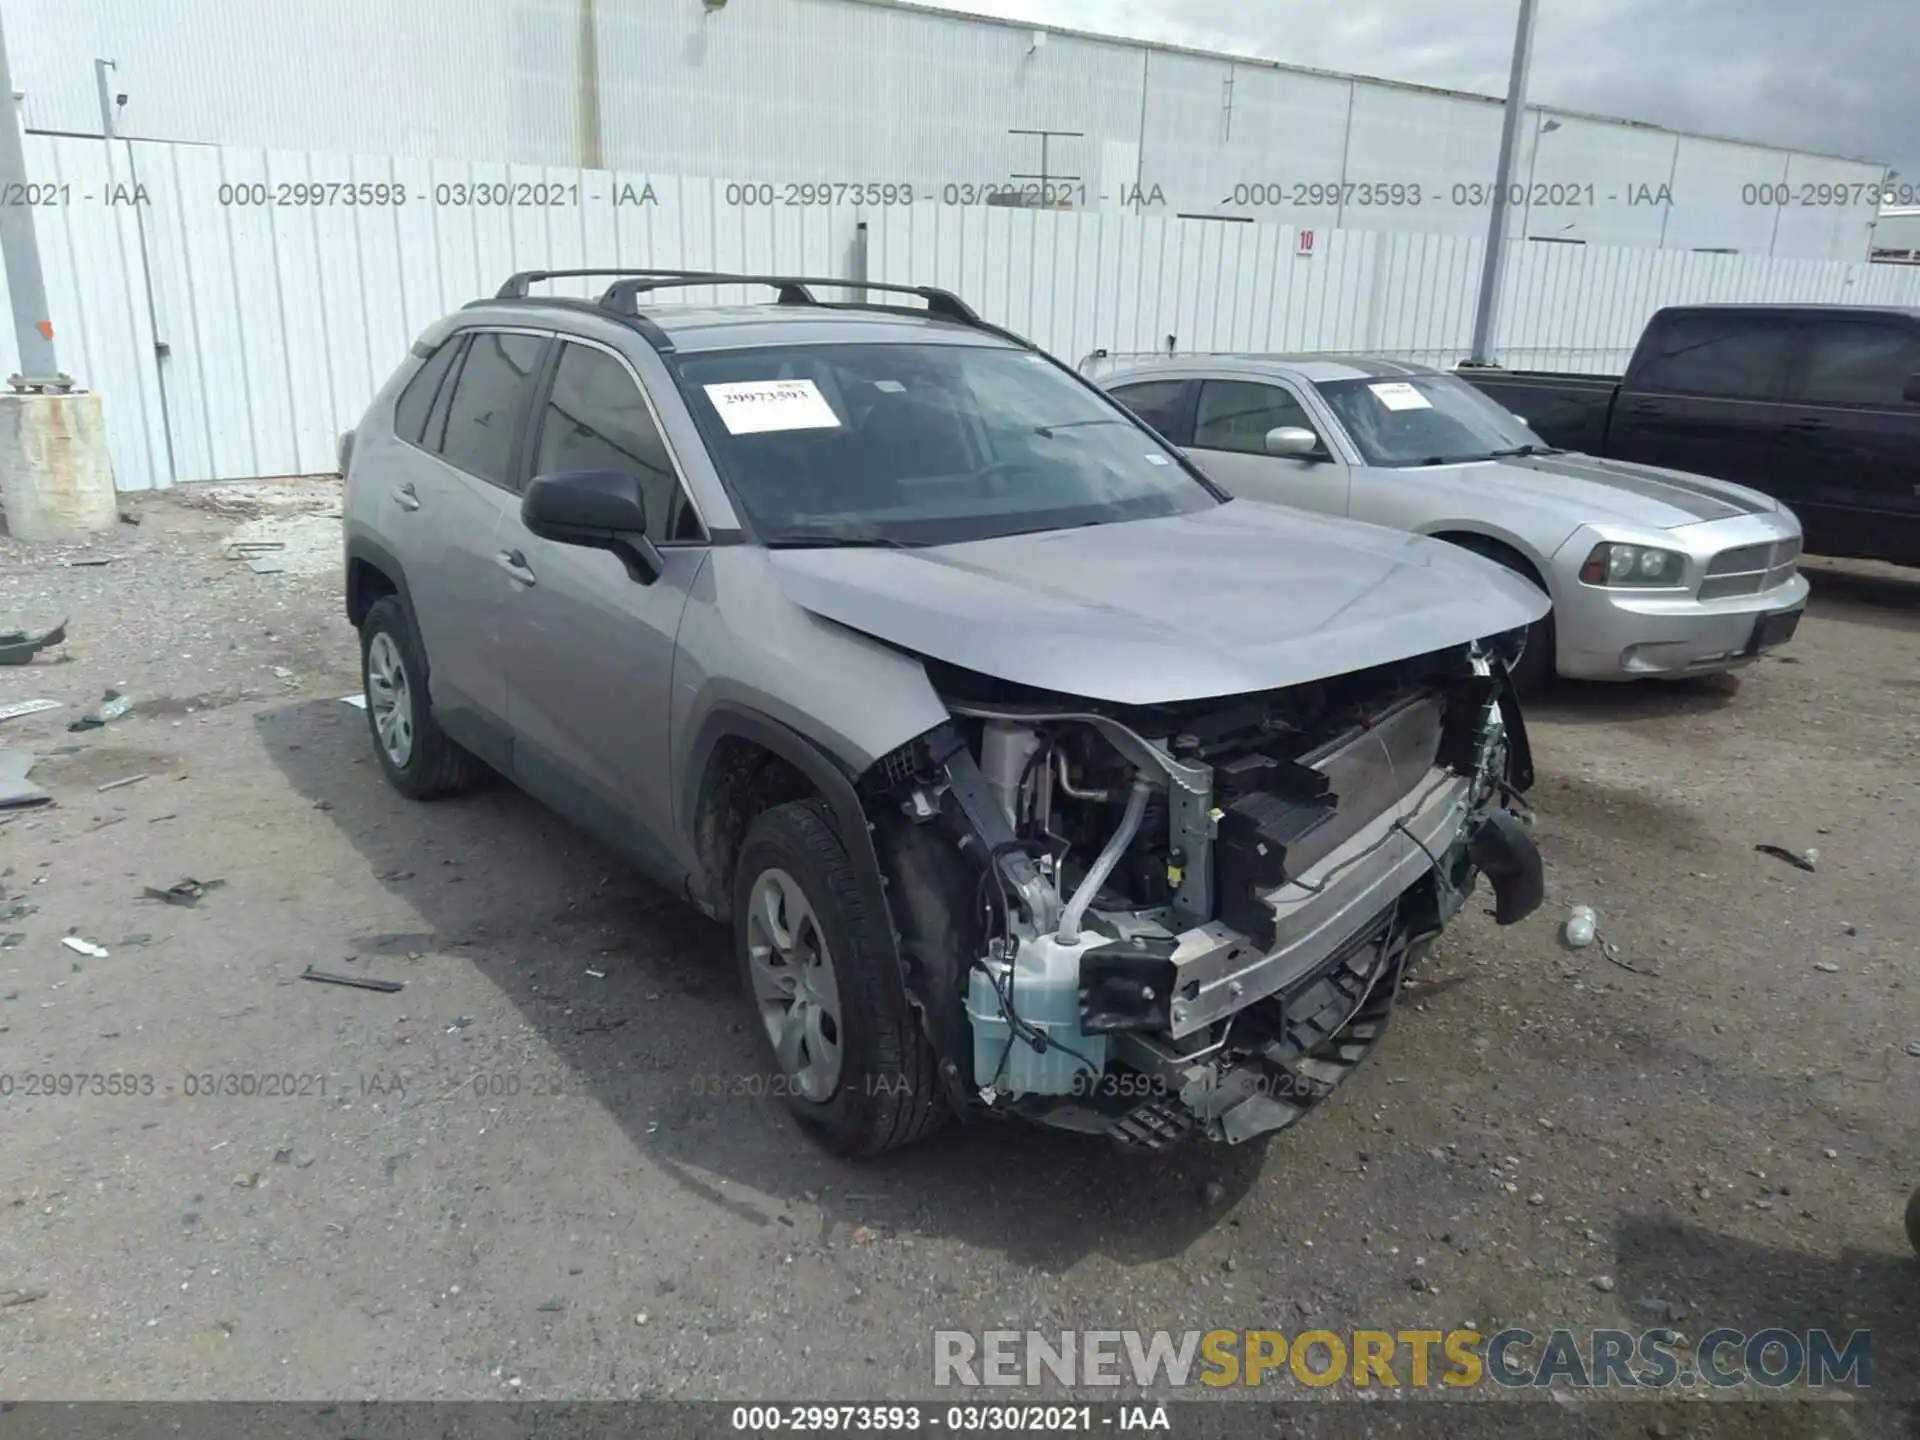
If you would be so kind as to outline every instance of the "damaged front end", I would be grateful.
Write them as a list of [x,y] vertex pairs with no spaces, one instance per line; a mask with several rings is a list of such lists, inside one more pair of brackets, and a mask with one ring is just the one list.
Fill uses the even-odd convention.
[[863,783],[901,947],[907,990],[937,1051],[949,1097],[963,1114],[1017,1115],[1154,1149],[1197,1134],[1233,1144],[1290,1124],[1354,1066],[1381,1032],[1404,977],[1486,875],[1501,925],[1529,915],[1542,901],[1541,861],[1518,814],[1532,764],[1504,664],[1482,645],[1469,645],[1286,689],[1157,707],[1073,701],[928,661],[928,673],[953,718],[877,763]]

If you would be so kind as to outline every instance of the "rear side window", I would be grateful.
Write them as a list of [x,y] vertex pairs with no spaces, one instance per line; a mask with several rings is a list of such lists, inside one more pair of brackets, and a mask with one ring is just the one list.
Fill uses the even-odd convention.
[[1176,443],[1184,443],[1182,432],[1186,425],[1187,399],[1190,382],[1182,378],[1139,382],[1114,388],[1112,395],[1149,426]]
[[1920,372],[1920,330],[1891,321],[1822,319],[1808,326],[1804,377],[1795,398],[1813,403],[1847,404],[1892,407],[1904,405],[1903,390],[1908,377]]
[[513,450],[519,422],[531,398],[535,373],[543,353],[544,341],[535,336],[483,331],[472,334],[465,360],[453,382],[440,452],[446,462],[490,483],[512,488]]
[[452,368],[464,337],[455,336],[437,348],[400,394],[395,411],[395,432],[398,437],[414,444],[421,444],[428,417],[447,375]]
[[702,539],[701,526],[681,485],[647,404],[627,369],[616,358],[592,347],[565,343],[543,411],[534,474],[550,474],[571,471],[615,471],[634,475],[640,482],[648,535],[658,542]]
[[1643,391],[1744,399],[1768,399],[1776,394],[1790,348],[1790,331],[1783,321],[1737,314],[1695,314],[1677,316],[1663,323],[1653,342],[1653,354],[1643,361],[1632,388]]
[[1193,447],[1199,449],[1266,455],[1265,437],[1270,430],[1281,427],[1315,428],[1300,402],[1288,391],[1278,386],[1256,382],[1207,380],[1202,384],[1195,421]]

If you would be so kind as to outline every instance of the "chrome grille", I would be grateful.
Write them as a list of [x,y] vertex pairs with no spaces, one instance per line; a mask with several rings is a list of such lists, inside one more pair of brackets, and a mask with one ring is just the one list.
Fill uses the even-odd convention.
[[1787,582],[1795,575],[1802,544],[1799,537],[1790,537],[1779,541],[1736,547],[1719,553],[1709,560],[1699,594],[1701,601],[1758,594]]

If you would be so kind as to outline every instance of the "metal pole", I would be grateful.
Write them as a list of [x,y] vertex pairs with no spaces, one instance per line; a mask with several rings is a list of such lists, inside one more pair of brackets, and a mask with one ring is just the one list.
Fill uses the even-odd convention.
[[[31,380],[53,380],[59,374],[37,243],[32,205],[0,205],[0,245],[9,289],[22,377]],[[0,25],[0,98],[6,105],[0,128],[0,193],[23,194],[28,181],[12,81],[5,48],[4,27]]]
[[1496,321],[1505,247],[1509,192],[1512,184],[1520,123],[1524,115],[1536,0],[1521,0],[1499,152],[1497,183],[1493,197],[1469,365],[1490,365],[1493,333]]

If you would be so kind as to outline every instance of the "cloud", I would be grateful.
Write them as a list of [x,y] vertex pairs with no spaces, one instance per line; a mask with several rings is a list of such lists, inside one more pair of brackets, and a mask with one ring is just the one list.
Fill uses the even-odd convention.
[[[1920,89],[1911,72],[1913,0],[1550,0],[1540,6],[1529,95],[1534,101],[1695,131],[1895,164],[1909,180],[1920,179]],[[1244,54],[1338,71],[1493,94],[1506,91],[1518,0],[1086,0],[966,0],[944,8]]]

